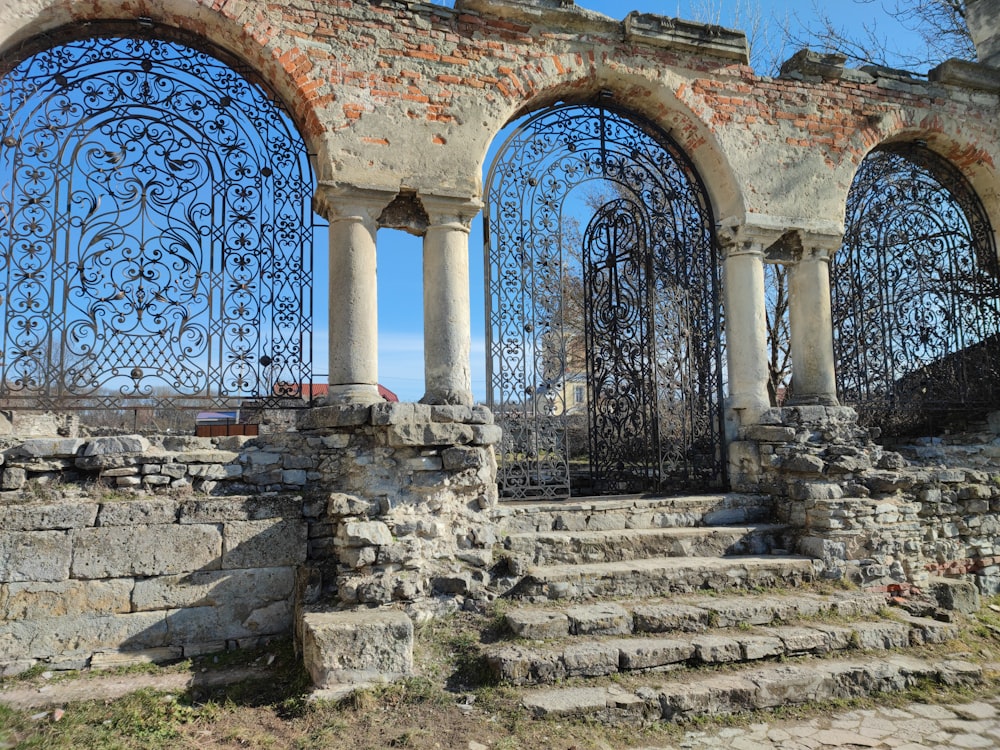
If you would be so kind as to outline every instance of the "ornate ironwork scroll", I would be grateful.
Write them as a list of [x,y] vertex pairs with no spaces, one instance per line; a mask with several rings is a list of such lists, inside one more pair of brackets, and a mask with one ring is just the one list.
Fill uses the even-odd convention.
[[833,301],[838,387],[842,401],[858,406],[862,421],[888,435],[909,435],[980,417],[1000,406],[1000,277],[992,231],[984,209],[968,181],[953,165],[920,143],[881,146],[863,161],[848,196],[846,237],[833,266]]
[[486,236],[487,272],[488,401],[504,431],[498,459],[501,492],[509,498],[557,498],[575,494],[669,491],[721,485],[724,481],[721,430],[722,346],[714,224],[705,191],[688,159],[666,135],[638,119],[604,106],[562,105],[538,113],[519,125],[500,150],[487,178]]
[[118,408],[135,404],[234,405],[246,398],[270,399],[299,395],[301,384],[311,382],[312,176],[303,140],[273,97],[245,70],[226,64],[217,56],[163,39],[109,36],[68,43],[37,53],[9,69],[0,81],[0,344],[0,397],[5,405],[50,408]]

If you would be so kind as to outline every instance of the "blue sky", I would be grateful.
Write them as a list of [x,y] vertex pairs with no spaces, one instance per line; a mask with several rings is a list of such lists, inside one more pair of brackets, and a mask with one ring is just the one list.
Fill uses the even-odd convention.
[[[421,239],[398,232],[380,230],[378,240],[379,265],[379,365],[381,382],[405,400],[417,400],[424,394],[422,337]],[[815,26],[817,4],[804,0],[748,0],[723,2],[718,0],[578,0],[577,5],[621,19],[632,10],[655,13],[694,20],[702,20],[742,29],[747,16],[747,8],[759,8],[760,19],[769,26],[771,38],[780,38],[781,25],[787,18],[793,29]],[[483,239],[482,221],[477,219],[470,235],[470,284],[473,340],[472,357],[473,392],[477,401],[485,398],[485,381]],[[919,43],[915,36],[902,29],[885,14],[879,1],[860,3],[841,0],[835,3],[822,3],[821,8],[837,23],[848,29],[860,29],[862,24],[874,22],[898,44]],[[316,344],[316,373],[325,373],[327,355],[325,310],[317,317]],[[789,57],[795,50],[788,47],[781,59]],[[503,140],[502,134],[495,143],[499,145]],[[487,157],[487,168],[493,155]]]

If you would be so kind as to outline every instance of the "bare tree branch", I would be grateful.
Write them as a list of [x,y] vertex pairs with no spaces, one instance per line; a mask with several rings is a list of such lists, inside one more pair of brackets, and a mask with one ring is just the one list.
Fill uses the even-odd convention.
[[975,60],[976,52],[964,17],[966,5],[965,0],[852,0],[857,6],[873,6],[877,3],[884,13],[908,31],[917,34],[923,44],[915,48],[899,46],[892,38],[897,35],[873,21],[864,23],[858,31],[835,23],[828,12],[813,1],[813,12],[817,21],[806,23],[794,15],[795,29],[790,22],[784,25],[784,36],[795,47],[810,47],[826,53],[844,54],[852,65],[874,65],[912,70],[929,69],[950,58]]

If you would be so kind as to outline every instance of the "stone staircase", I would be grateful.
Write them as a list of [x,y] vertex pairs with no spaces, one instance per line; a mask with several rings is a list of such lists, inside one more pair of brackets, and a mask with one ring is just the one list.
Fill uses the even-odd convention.
[[811,559],[787,554],[794,541],[787,527],[772,524],[772,500],[767,496],[734,494],[657,498],[626,496],[561,503],[505,504],[502,509],[503,551],[513,580],[508,595],[533,601],[552,599],[585,599],[614,596],[654,596],[670,593],[801,584],[815,577]]
[[[888,609],[884,594],[816,587],[813,560],[788,553],[795,543],[789,528],[771,523],[772,501],[766,496],[726,494],[675,498],[619,497],[558,503],[506,504],[502,507],[503,551],[507,561],[506,595],[515,605],[505,614],[506,638],[486,647],[485,660],[499,681],[523,688],[523,704],[537,716],[581,715],[613,722],[645,723],[900,690],[927,679],[956,684],[980,681],[980,667],[945,655],[928,660],[927,653],[957,637],[957,624]],[[925,647],[920,658],[904,654],[913,647]]]

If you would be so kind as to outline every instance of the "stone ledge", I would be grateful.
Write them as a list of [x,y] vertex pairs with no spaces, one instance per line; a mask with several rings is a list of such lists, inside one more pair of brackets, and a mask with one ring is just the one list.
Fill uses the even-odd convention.
[[624,20],[625,39],[630,42],[690,52],[731,60],[744,64],[749,64],[749,54],[746,36],[743,32],[712,25],[672,18],[660,15],[633,11]]
[[949,59],[929,71],[928,76],[930,81],[993,93],[1000,93],[1000,69],[986,65],[955,59]]

